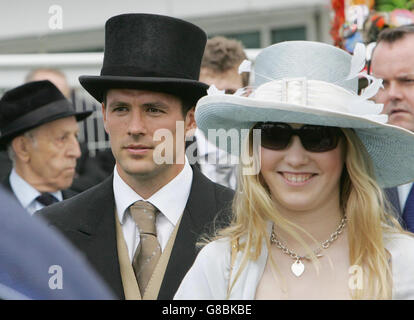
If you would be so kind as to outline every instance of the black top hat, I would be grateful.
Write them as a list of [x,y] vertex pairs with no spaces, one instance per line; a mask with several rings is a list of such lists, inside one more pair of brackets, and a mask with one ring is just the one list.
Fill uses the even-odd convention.
[[173,94],[194,105],[202,96],[206,95],[207,85],[198,81],[201,62],[207,38],[204,31],[191,23],[178,19],[161,15],[145,14],[125,14],[111,17],[105,24],[105,48],[103,66],[101,70],[101,76],[81,76],[79,80],[81,84],[93,97],[102,103],[106,90],[119,88],[130,89],[143,89]]
[[75,116],[78,121],[83,120],[90,115],[93,111],[76,112],[71,102],[65,98],[56,86],[47,80],[30,82],[17,87],[6,92],[0,100],[0,150],[4,150],[9,142],[15,137],[29,130],[49,122],[59,119],[71,116]]

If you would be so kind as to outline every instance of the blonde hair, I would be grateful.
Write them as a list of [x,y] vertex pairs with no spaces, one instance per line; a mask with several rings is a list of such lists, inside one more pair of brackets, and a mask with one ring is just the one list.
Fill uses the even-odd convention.
[[[390,299],[392,294],[392,274],[383,240],[384,232],[395,232],[404,233],[397,220],[392,216],[390,206],[385,199],[381,189],[375,181],[372,161],[364,146],[356,134],[352,129],[342,129],[344,134],[345,164],[341,179],[340,206],[347,218],[347,225],[350,265],[357,265],[363,267],[364,282],[363,289],[350,292],[353,299]],[[318,262],[309,245],[305,243],[300,233],[309,235],[305,230],[289,221],[281,215],[275,207],[269,191],[260,175],[244,175],[240,164],[238,185],[233,203],[233,220],[229,227],[222,230],[218,233],[218,238],[227,237],[234,243],[239,243],[239,250],[243,252],[242,261],[239,270],[233,270],[233,280],[229,287],[229,295],[234,284],[249,260],[257,260],[261,253],[263,241],[267,247],[273,270],[280,275],[270,249],[270,239],[267,229],[267,221],[272,221],[277,228],[285,231],[297,240],[309,254],[317,266]],[[253,154],[253,166],[260,165],[258,150],[252,150],[252,139],[252,133],[247,140],[249,156]]]

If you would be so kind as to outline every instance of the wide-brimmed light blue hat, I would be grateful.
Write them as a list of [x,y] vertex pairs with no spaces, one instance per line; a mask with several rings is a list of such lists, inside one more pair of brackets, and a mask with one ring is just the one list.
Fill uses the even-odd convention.
[[[386,124],[387,116],[380,114],[383,106],[368,99],[374,96],[381,85],[381,81],[368,76],[371,84],[358,96],[358,77],[365,61],[365,51],[355,50],[354,56],[336,47],[322,43],[307,41],[288,41],[265,48],[256,58],[254,72],[254,92],[247,97],[237,94],[232,95],[213,90],[198,101],[195,114],[197,125],[212,143],[234,155],[238,155],[249,130],[258,122],[275,122],[298,123],[346,128],[353,128],[365,146],[372,159],[378,183],[385,188],[414,181],[414,134],[402,128]],[[222,144],[217,137],[218,129],[221,134],[225,132],[240,136],[239,143]],[[209,130],[214,133],[209,135]]]

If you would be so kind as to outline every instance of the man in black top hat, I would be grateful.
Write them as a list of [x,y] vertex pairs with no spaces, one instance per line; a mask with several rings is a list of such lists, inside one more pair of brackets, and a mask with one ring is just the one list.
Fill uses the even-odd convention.
[[75,193],[67,189],[71,186],[75,172],[76,160],[80,155],[79,145],[77,140],[78,128],[77,122],[86,118],[92,112],[76,112],[73,106],[51,82],[47,80],[27,83],[6,92],[0,100],[0,149],[7,150],[13,164],[13,168],[10,174],[3,183],[6,188],[12,191],[23,207],[31,214],[45,206],[69,197]]
[[233,191],[212,182],[191,166],[185,156],[185,132],[194,126],[194,107],[198,99],[206,93],[207,85],[198,81],[201,60],[206,41],[206,34],[197,26],[182,20],[164,16],[147,14],[125,14],[110,18],[105,25],[105,49],[103,65],[100,76],[80,76],[80,82],[85,89],[102,104],[104,126],[109,136],[116,163],[113,175],[101,184],[73,198],[51,207],[43,209],[39,214],[48,219],[50,223],[59,229],[82,251],[120,299],[172,299],[177,288],[196,257],[196,240],[218,221],[222,223],[227,220],[227,212],[233,196]]

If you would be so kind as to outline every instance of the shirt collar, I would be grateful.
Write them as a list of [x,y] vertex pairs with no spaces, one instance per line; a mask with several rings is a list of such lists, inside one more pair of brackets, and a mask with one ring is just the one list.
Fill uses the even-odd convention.
[[193,173],[186,156],[184,168],[178,175],[149,198],[145,199],[135,192],[119,175],[115,164],[113,184],[115,202],[119,220],[122,225],[125,221],[125,214],[127,209],[135,202],[141,200],[148,201],[159,209],[173,225],[176,225],[184,210],[190,193],[192,183]]
[[[41,193],[32,186],[26,181],[16,172],[14,168],[13,168],[10,175],[9,181],[13,191],[22,206],[26,209]],[[62,201],[63,197],[61,191],[50,193],[60,201]]]

